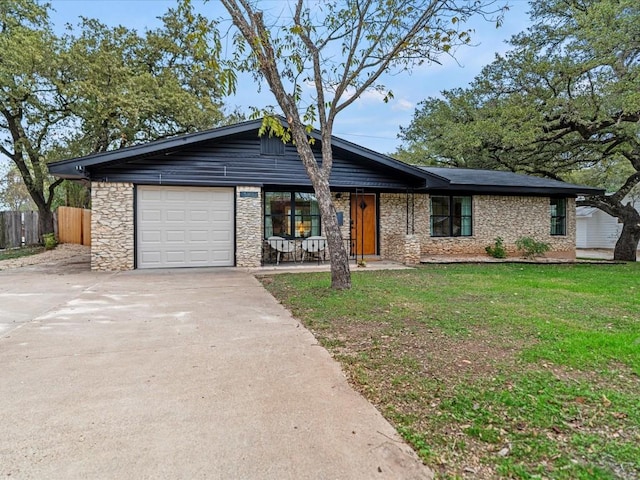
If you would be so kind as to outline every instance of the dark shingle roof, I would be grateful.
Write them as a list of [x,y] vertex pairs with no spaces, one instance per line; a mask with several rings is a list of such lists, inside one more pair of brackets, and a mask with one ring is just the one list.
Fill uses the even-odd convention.
[[457,168],[431,167],[419,167],[424,171],[447,179],[450,183],[448,190],[466,191],[477,193],[524,194],[548,194],[593,195],[605,193],[602,189],[572,184],[551,179],[503,171]]

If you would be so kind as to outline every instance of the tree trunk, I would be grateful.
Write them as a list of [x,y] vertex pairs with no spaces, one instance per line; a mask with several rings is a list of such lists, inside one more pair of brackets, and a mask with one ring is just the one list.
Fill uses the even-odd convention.
[[637,259],[637,250],[640,239],[640,215],[635,214],[637,218],[629,219],[625,218],[622,231],[614,249],[614,260],[635,262]]
[[[289,125],[297,150],[314,190],[320,211],[324,234],[327,240],[331,265],[331,288],[340,290],[351,289],[351,280],[348,255],[343,240],[340,228],[338,224],[335,206],[331,197],[330,185],[329,181],[330,171],[328,167],[332,161],[331,152],[330,135],[328,135],[327,146],[323,145],[323,166],[321,170],[316,161],[307,136],[306,127],[294,115],[290,115]],[[293,106],[292,111],[297,114]]]
[[48,233],[54,233],[54,217],[52,212],[49,207],[45,206],[38,205],[39,221],[39,239],[43,244],[43,236]]
[[614,250],[614,260],[635,262],[637,259],[637,250],[640,239],[640,214],[630,202],[625,205],[616,197],[624,197],[626,191],[621,194],[619,190],[617,193],[611,196],[599,196],[589,197],[585,200],[577,202],[577,205],[582,205],[596,207],[611,216],[616,218],[623,224],[623,228],[619,238],[616,243]]
[[323,231],[327,241],[329,252],[331,267],[331,287],[334,289],[342,290],[351,288],[351,281],[348,256],[341,233],[340,227],[337,220],[336,210],[331,197],[330,188],[328,182],[321,181],[313,184],[320,211],[323,225]]

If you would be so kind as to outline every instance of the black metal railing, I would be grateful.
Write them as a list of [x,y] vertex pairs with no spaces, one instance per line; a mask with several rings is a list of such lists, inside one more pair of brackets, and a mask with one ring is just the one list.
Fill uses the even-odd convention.
[[[262,255],[262,265],[272,264],[279,265],[283,263],[287,264],[296,263],[313,263],[322,264],[329,259],[328,245],[325,237],[316,236],[304,238],[289,238],[275,236],[267,238],[263,242]],[[354,249],[350,237],[344,240],[345,247],[350,258],[354,257],[353,253]]]

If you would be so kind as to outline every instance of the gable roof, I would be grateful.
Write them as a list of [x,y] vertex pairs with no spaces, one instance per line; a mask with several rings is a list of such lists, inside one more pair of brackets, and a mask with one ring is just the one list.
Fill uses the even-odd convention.
[[[77,158],[52,163],[47,166],[51,174],[62,178],[75,179],[88,179],[90,170],[107,167],[111,165],[133,162],[145,158],[164,155],[168,155],[214,141],[223,140],[239,134],[247,134],[255,131],[258,140],[257,132],[263,121],[259,119],[221,127],[200,132],[182,135],[124,148]],[[390,157],[332,135],[332,146],[335,152],[343,152],[357,157],[361,163],[371,165],[377,168],[383,168],[411,178],[422,188],[432,186],[444,186],[448,182],[434,174],[427,173],[416,167],[396,160]],[[309,135],[315,139],[321,141],[320,131],[314,130]],[[285,126],[285,121],[281,119]]]
[[447,190],[464,191],[475,193],[518,194],[543,195],[597,195],[605,193],[603,189],[572,184],[556,180],[504,171],[457,168],[433,167],[419,167],[425,171],[449,180]]

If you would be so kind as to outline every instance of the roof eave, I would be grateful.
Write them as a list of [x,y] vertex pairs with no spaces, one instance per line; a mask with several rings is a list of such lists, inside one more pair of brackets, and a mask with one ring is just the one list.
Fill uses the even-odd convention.
[[588,187],[575,186],[559,187],[540,187],[524,186],[520,187],[514,186],[482,185],[451,183],[448,187],[436,189],[454,192],[511,195],[532,195],[559,196],[598,195],[604,193],[604,190]]
[[75,180],[87,180],[90,178],[84,168],[76,168],[71,165],[57,165],[53,163],[47,165],[50,174],[62,179]]
[[50,172],[55,175],[59,172],[69,171],[64,166],[69,166],[73,168],[77,166],[86,167],[114,162],[132,160],[151,155],[155,155],[181,149],[185,147],[227,136],[252,130],[260,126],[262,120],[253,120],[233,125],[220,127],[202,132],[198,132],[179,136],[162,139],[142,144],[76,158],[52,163],[48,165]]

